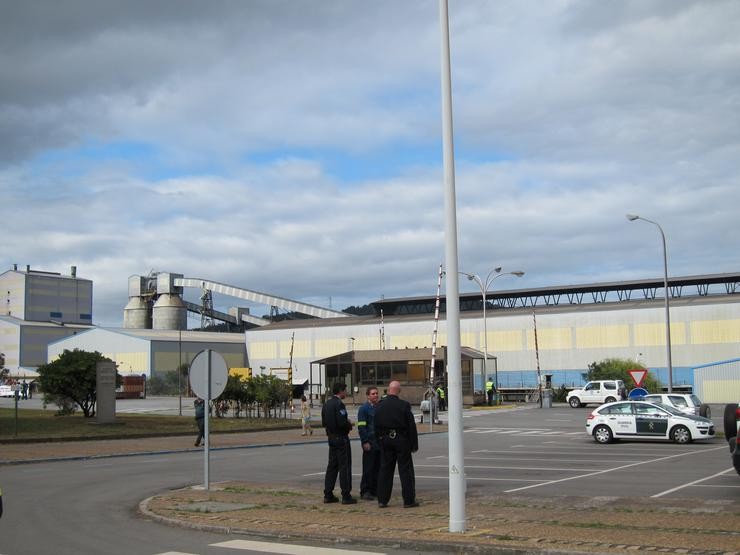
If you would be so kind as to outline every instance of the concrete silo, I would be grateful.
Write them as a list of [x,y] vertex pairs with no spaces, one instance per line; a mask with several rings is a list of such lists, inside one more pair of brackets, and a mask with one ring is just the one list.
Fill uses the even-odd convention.
[[148,278],[136,275],[129,276],[128,287],[129,300],[124,309],[124,328],[133,329],[151,329],[152,325],[152,298],[154,293],[148,286]]
[[182,287],[174,287],[174,278],[183,278],[182,274],[160,273],[157,276],[157,293],[158,297],[153,306],[152,315],[152,329],[180,330],[187,330],[187,309],[181,297],[182,291]]

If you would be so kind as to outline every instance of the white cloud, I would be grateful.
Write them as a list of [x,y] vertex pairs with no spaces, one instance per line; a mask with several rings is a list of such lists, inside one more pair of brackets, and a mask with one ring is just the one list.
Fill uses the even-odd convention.
[[[121,323],[128,275],[153,270],[179,272],[320,304],[341,308],[381,298],[433,293],[444,251],[437,7],[427,2],[240,2],[128,4],[69,0],[53,6],[31,0],[8,8],[0,25],[0,182],[5,226],[0,268],[16,263],[58,272],[77,264],[79,275],[95,280],[95,320],[107,324]],[[740,6],[733,1],[493,2],[451,2],[451,23],[460,269],[483,274],[496,265],[528,272],[523,280],[497,282],[497,287],[524,287],[660,276],[661,268],[658,230],[642,222],[628,223],[623,214],[634,211],[662,223],[668,239],[672,275],[736,271],[738,197],[740,44],[735,28]]]

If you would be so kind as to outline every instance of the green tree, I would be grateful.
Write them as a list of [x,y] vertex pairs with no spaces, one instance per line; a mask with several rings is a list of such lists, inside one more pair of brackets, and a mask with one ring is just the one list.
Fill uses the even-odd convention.
[[582,377],[587,381],[614,379],[621,379],[625,384],[628,390],[634,388],[634,382],[628,371],[630,370],[641,369],[648,371],[641,386],[649,392],[654,393],[660,392],[662,386],[659,380],[641,363],[630,359],[608,358],[598,362],[593,362],[588,365],[588,370]]
[[44,395],[44,405],[53,402],[62,407],[73,405],[79,406],[86,418],[93,417],[95,413],[96,401],[96,364],[101,361],[112,362],[109,358],[105,357],[97,351],[91,352],[76,349],[72,351],[66,349],[57,360],[39,367],[38,371],[39,375],[38,384]]

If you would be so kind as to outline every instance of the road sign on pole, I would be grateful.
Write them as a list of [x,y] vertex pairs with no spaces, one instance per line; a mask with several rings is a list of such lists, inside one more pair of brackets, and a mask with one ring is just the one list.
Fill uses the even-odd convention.
[[207,349],[198,353],[191,363],[189,375],[191,387],[196,395],[206,401],[206,409],[204,417],[204,434],[205,438],[204,457],[204,488],[209,491],[209,425],[210,401],[219,396],[225,389],[228,377],[228,370],[223,356],[213,350]]
[[643,369],[635,369],[631,370],[628,370],[628,372],[634,381],[637,388],[641,387],[645,377],[647,374],[647,370]]
[[[191,363],[190,368],[189,375],[191,387],[196,395],[205,400],[212,400],[221,395],[225,389],[228,377],[228,370],[225,360],[221,354],[210,349],[206,349],[198,353]],[[210,385],[210,395],[208,392],[208,385]]]

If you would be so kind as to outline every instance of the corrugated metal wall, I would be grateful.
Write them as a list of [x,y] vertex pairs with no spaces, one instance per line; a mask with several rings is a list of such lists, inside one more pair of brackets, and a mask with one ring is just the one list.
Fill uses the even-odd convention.
[[696,367],[693,369],[694,379],[694,391],[704,403],[740,403],[740,358],[737,358]]

